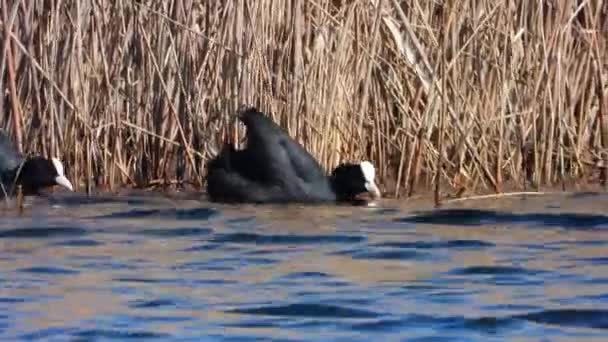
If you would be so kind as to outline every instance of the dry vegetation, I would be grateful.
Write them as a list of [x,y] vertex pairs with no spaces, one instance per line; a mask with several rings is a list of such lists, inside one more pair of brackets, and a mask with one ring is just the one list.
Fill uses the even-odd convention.
[[440,1],[356,0],[159,1],[151,0],[2,0],[1,36],[0,127],[7,128],[24,149],[65,158],[70,176],[81,190],[102,184],[115,188],[126,185],[147,186],[185,180],[200,186],[204,181],[204,164],[227,138],[237,142],[242,135],[232,116],[243,104],[253,104],[268,112],[329,169],[344,160],[371,159],[378,167],[380,182],[390,194],[409,195],[419,184],[429,187],[439,178],[446,192],[461,192],[466,189],[501,191],[507,183],[555,184],[569,178],[588,179],[608,149],[608,111],[608,9],[602,0],[527,1],[487,0]]

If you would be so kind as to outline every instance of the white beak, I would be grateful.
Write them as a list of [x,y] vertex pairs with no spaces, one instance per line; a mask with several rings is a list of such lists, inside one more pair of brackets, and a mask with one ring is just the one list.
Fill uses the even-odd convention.
[[381,193],[379,189],[374,182],[366,182],[365,185],[366,190],[371,194],[373,198],[379,198],[381,197]]
[[65,176],[61,175],[62,176],[57,176],[55,179],[56,184],[64,187],[70,190],[71,191],[73,191],[73,187],[72,184]]

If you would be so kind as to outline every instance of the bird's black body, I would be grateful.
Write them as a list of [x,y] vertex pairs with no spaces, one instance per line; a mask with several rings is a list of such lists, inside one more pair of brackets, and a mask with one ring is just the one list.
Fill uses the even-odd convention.
[[[241,113],[239,117],[246,127],[247,148],[238,151],[231,145],[225,145],[220,154],[208,163],[207,191],[211,201],[226,202],[277,203],[300,202],[325,202],[350,199],[353,193],[365,192],[365,180],[358,164],[343,164],[334,171],[334,176],[328,178],[322,167],[303,147],[288,136],[289,135],[270,119],[253,107]],[[344,176],[355,176],[353,179],[340,178]],[[363,191],[356,192],[362,187]]]
[[0,131],[0,198],[6,195],[14,195],[16,191],[16,186],[21,185],[22,190],[24,195],[37,195],[41,189],[55,185],[61,185],[67,187],[72,190],[71,184],[63,174],[63,167],[59,161],[55,159],[48,159],[38,156],[26,157],[17,152],[7,135],[2,131]]

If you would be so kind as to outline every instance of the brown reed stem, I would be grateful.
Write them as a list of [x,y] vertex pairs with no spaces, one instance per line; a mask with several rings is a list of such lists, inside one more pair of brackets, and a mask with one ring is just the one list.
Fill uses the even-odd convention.
[[[2,0],[2,42],[0,77],[7,91],[0,98],[0,126],[12,125],[25,151],[60,155],[76,185],[91,177],[113,187],[152,184],[171,184],[183,174],[185,183],[204,184],[204,163],[220,149],[231,128],[241,133],[229,118],[241,104],[253,104],[266,111],[329,170],[341,161],[369,159],[377,166],[379,182],[396,195],[411,195],[424,184],[439,195],[442,185],[463,181],[461,189],[499,192],[529,176],[536,187],[588,174],[591,159],[608,146],[604,139],[606,83],[605,9],[596,2],[560,3],[550,7],[544,2],[469,0],[448,3],[388,1],[272,0],[219,2],[103,0],[25,1]],[[178,175],[172,172],[182,147],[185,163]],[[19,109],[9,108],[1,101],[9,101]]]
[[[11,34],[11,26],[9,26],[9,17],[7,11],[8,6],[6,0],[3,0],[2,12],[3,20],[5,24],[5,47],[2,51],[5,53],[8,70],[9,91],[10,95],[9,97],[11,104],[13,117],[12,115],[13,130],[15,137],[15,146],[19,153],[23,151],[21,122],[22,118],[21,111],[20,100],[17,94],[16,85],[15,63],[12,49]],[[16,8],[16,4],[14,4],[14,11]],[[0,96],[4,96],[1,93]]]

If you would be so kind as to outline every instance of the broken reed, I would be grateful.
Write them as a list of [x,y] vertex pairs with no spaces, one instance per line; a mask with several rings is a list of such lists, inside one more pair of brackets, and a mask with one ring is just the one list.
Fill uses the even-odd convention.
[[244,104],[252,104],[269,113],[330,170],[341,161],[369,159],[377,166],[380,183],[388,193],[411,195],[419,184],[429,186],[437,181],[450,185],[441,190],[461,193],[468,189],[501,191],[505,182],[552,184],[571,177],[586,179],[604,155],[608,136],[606,116],[608,11],[601,0],[548,2],[544,1],[471,0],[438,2],[426,1],[368,0],[351,1],[299,0],[170,1],[102,0],[30,1],[2,0],[0,127],[8,128],[26,150],[61,156],[68,166],[68,173],[79,189],[91,189],[94,185],[119,186],[167,184],[184,179],[200,186],[204,181],[204,162],[218,151],[224,140],[239,142],[243,133],[234,122],[233,114]]

